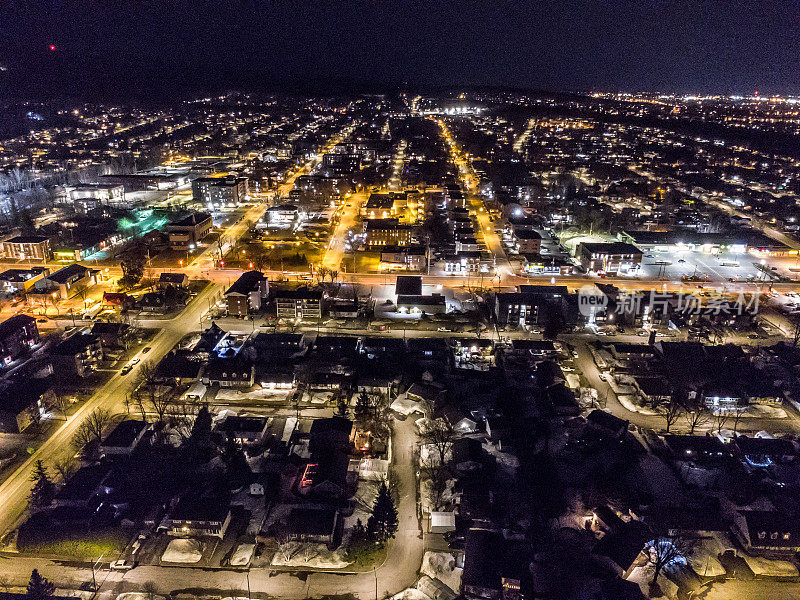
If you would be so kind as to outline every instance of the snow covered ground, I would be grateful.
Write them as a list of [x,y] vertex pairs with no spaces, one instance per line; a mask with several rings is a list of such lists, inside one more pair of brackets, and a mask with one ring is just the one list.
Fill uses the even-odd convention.
[[161,558],[162,562],[189,564],[197,563],[201,560],[203,547],[199,540],[189,539],[175,539],[170,541],[166,549]]
[[255,544],[247,543],[239,545],[230,560],[230,564],[233,566],[245,566],[251,561],[255,548]]
[[345,560],[340,550],[331,551],[323,544],[289,542],[281,545],[275,553],[271,562],[271,566],[290,567],[305,567],[319,569],[342,569],[351,563]]

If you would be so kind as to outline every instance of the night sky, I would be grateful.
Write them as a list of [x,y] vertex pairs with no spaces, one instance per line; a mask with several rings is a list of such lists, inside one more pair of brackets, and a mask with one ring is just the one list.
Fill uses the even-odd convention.
[[0,89],[20,97],[77,96],[88,98],[162,98],[237,88],[259,91],[292,88],[309,91],[435,86],[470,86],[483,85],[556,90],[607,90],[746,93],[754,91],[800,95],[800,1],[764,0],[750,3],[731,0],[692,2],[657,0],[630,2],[603,0],[588,2],[414,2],[373,0],[361,2],[250,2],[157,0],[151,2],[72,0],[0,0],[0,63],[8,68],[0,74]]

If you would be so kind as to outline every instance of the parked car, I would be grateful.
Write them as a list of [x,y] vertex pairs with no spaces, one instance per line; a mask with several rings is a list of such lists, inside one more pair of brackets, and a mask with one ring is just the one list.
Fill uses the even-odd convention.
[[114,571],[127,571],[132,569],[135,567],[135,563],[133,561],[119,560],[115,560],[110,565],[110,569]]

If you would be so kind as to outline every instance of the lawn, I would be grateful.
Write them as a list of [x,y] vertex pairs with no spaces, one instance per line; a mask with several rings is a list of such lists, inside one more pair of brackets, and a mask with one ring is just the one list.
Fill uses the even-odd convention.
[[348,568],[349,570],[362,571],[368,571],[381,566],[386,559],[387,549],[386,545],[377,545],[367,542],[354,542],[348,549],[346,554],[347,560],[352,561]]
[[108,559],[114,560],[124,550],[128,543],[129,537],[121,528],[100,528],[89,531],[79,527],[59,526],[29,521],[19,528],[17,544],[19,551],[23,553],[85,560],[96,559],[103,555]]

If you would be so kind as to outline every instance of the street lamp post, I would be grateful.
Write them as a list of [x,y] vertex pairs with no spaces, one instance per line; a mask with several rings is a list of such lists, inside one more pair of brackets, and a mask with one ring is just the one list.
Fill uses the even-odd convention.
[[92,566],[92,578],[93,590],[96,595],[97,590],[96,575],[96,570],[97,566],[105,555],[105,553],[103,553]]

